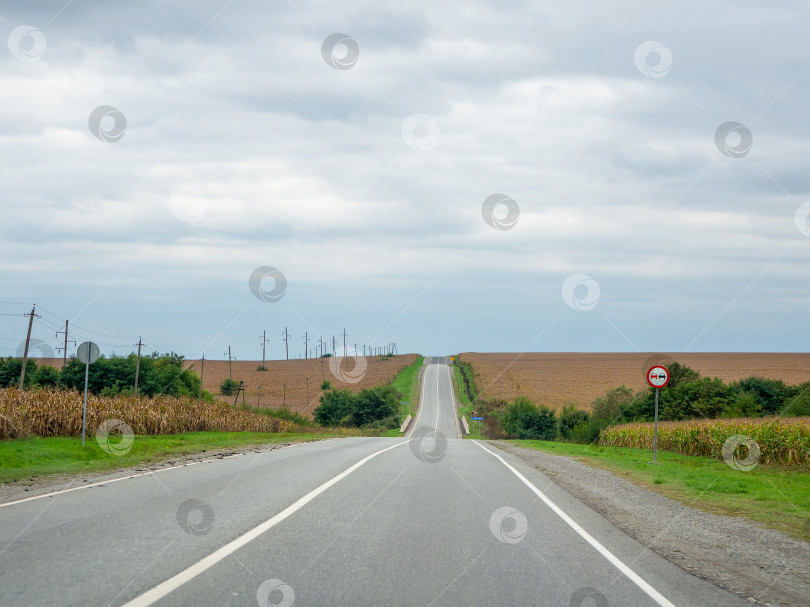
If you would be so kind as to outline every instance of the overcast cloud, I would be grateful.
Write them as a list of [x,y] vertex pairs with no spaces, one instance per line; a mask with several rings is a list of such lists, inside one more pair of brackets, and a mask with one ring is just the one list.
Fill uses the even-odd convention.
[[[69,318],[79,342],[92,337],[107,352],[129,353],[140,335],[155,349],[220,359],[230,345],[237,359],[260,359],[259,334],[268,330],[268,358],[283,357],[282,330],[288,326],[295,356],[303,353],[303,335],[331,337],[346,328],[351,345],[397,343],[398,351],[442,354],[463,351],[806,351],[810,330],[810,204],[807,161],[810,157],[808,7],[807,2],[691,1],[657,3],[610,0],[572,2],[359,2],[255,1],[75,2],[0,3],[0,30],[9,47],[0,51],[0,250],[2,265],[0,356],[14,355],[25,334],[30,303],[38,304],[33,336],[56,349],[56,330]],[[262,265],[278,269],[286,279],[286,290],[269,276],[251,292],[249,278]],[[507,198],[485,219],[484,202],[495,193]],[[323,42],[338,32],[349,39],[329,53]]]

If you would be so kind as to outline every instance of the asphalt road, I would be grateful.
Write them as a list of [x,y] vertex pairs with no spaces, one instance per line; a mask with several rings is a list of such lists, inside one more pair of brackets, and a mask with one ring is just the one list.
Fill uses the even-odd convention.
[[0,605],[179,605],[404,605],[737,606],[750,604],[689,574],[641,546],[522,461],[490,445],[459,439],[448,366],[430,363],[424,370],[421,407],[408,438],[353,438],[318,442],[170,469],[87,488],[0,506]]

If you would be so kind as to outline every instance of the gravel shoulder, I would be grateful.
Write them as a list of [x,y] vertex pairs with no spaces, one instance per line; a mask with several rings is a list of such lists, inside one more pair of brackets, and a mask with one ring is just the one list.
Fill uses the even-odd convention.
[[553,455],[499,441],[489,441],[492,445],[517,456],[552,479],[559,485],[640,543],[692,574],[707,580],[756,604],[778,606],[805,606],[810,604],[810,543],[791,538],[778,531],[763,528],[745,519],[715,515],[700,511],[632,484],[610,472],[585,465],[571,457]]

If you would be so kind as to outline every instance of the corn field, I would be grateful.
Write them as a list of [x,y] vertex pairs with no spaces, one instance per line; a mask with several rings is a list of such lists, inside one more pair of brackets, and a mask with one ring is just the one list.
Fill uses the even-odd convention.
[[[240,431],[273,433],[291,431],[294,427],[293,422],[236,409],[220,402],[211,403],[194,399],[162,396],[151,398],[117,396],[113,398],[88,395],[87,412],[87,435],[92,436],[103,421],[110,419],[119,419],[128,423],[136,435],[154,435],[201,431]],[[49,389],[26,391],[21,392],[15,388],[0,389],[0,439],[20,438],[31,436],[49,437],[56,436],[81,436],[82,427],[83,394],[76,391]]]
[[[722,457],[723,444],[733,435],[744,435],[755,440],[760,450],[760,461],[766,463],[778,463],[794,465],[810,465],[810,418],[806,417],[790,418],[758,418],[712,419],[660,422],[658,426],[658,448],[682,454],[710,457]],[[631,423],[607,428],[600,433],[599,445],[652,449],[654,429],[653,423]]]

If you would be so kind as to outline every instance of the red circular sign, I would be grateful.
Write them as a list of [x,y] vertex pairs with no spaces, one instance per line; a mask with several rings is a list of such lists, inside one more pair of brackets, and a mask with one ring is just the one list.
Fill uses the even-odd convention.
[[666,386],[670,379],[670,375],[668,371],[664,366],[657,365],[650,368],[647,373],[647,381],[652,387],[659,388]]

